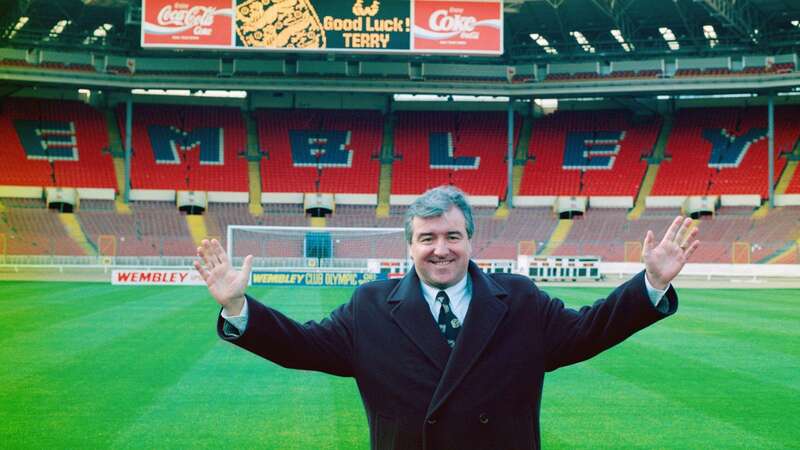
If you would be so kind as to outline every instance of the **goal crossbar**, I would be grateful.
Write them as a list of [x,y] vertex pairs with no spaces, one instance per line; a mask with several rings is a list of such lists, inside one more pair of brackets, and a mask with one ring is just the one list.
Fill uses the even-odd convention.
[[257,257],[253,264],[265,270],[292,270],[315,271],[367,270],[374,271],[377,266],[382,267],[405,262],[408,257],[403,228],[272,226],[244,225],[228,225],[226,232],[226,248],[233,264],[241,264],[243,255],[250,253]]

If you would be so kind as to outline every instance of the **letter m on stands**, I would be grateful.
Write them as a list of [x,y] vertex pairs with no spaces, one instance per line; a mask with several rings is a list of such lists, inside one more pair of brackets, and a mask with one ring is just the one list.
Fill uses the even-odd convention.
[[181,162],[178,151],[188,151],[200,148],[200,165],[224,165],[224,133],[222,128],[198,128],[189,132],[173,126],[150,125],[147,129],[155,161],[160,164],[177,164]]

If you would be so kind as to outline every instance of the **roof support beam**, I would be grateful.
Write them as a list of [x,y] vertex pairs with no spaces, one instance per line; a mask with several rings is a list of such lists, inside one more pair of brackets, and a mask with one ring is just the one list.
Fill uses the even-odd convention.
[[681,5],[681,0],[675,0],[674,5],[680,17],[687,34],[693,45],[697,48],[702,48],[704,44],[700,38],[698,33],[700,26],[693,22],[687,14],[683,9]]
[[637,0],[591,0],[593,4],[610,18],[614,23],[617,29],[619,29],[626,42],[632,45],[634,30],[627,16],[626,11]]
[[549,4],[555,9],[559,8],[564,2],[566,0],[544,0]]
[[703,5],[713,14],[717,15],[742,37],[757,44],[761,41],[756,30],[764,31],[760,25],[763,21],[758,11],[746,0],[703,0]]

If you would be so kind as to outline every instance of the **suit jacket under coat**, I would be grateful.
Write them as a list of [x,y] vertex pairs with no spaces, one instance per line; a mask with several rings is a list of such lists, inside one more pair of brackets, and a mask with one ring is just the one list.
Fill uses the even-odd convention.
[[534,449],[540,446],[539,413],[544,373],[586,359],[626,339],[635,332],[675,312],[678,299],[672,287],[665,295],[669,307],[660,313],[648,298],[642,272],[614,290],[608,297],[578,311],[566,308],[559,299],[551,299],[524,276],[505,274],[485,274],[471,261],[468,268],[472,281],[472,299],[454,350],[448,347],[422,295],[419,277],[413,269],[403,279],[371,282],[356,289],[350,301],[334,310],[328,318],[301,324],[248,297],[249,319],[245,332],[238,338],[225,337],[222,317],[218,321],[219,336],[280,365],[291,368],[321,371],[336,375],[355,377],[368,417],[371,449],[486,450]]

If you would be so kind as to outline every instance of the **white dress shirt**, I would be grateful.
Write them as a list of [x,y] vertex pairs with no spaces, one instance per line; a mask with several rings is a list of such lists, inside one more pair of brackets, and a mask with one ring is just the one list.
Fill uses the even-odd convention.
[[[459,321],[459,323],[463,324],[472,296],[472,284],[469,276],[465,275],[458,283],[444,290],[448,297],[450,302],[450,306],[452,311]],[[421,282],[423,297],[428,304],[435,321],[438,321],[441,307],[441,303],[436,300],[437,295],[442,289],[436,288]]]

